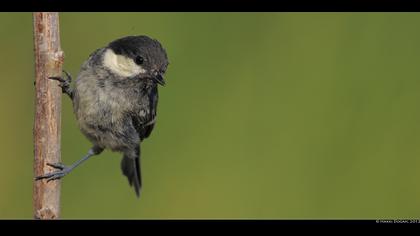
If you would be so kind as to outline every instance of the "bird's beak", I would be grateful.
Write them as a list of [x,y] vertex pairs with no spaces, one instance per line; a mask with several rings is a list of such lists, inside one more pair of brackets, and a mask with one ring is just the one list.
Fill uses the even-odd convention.
[[165,81],[161,74],[158,74],[152,78],[154,81],[163,86],[164,86],[166,82]]

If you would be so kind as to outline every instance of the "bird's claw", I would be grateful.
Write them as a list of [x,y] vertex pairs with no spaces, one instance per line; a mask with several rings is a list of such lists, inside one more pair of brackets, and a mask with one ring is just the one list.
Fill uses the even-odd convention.
[[71,97],[69,98],[73,98],[73,94],[72,89],[70,86],[72,79],[70,74],[64,70],[63,71],[64,75],[65,73],[66,78],[60,77],[61,76],[56,76],[48,77],[48,79],[53,80],[55,80],[59,82],[59,87],[63,88],[62,89],[62,92],[67,94]]
[[72,78],[70,74],[71,73],[66,72],[68,71],[62,70],[62,72],[66,75],[68,83],[69,81],[69,84],[72,80]]
[[63,72],[66,76],[66,78],[64,78],[60,76],[54,76],[48,77],[49,79],[59,81],[61,83],[66,84],[70,84],[72,80],[72,77],[71,76],[67,71],[63,70]]
[[58,169],[62,170],[66,168],[66,167],[64,164],[60,163],[47,163],[48,166]]
[[68,167],[61,163],[47,163],[47,165],[54,168],[59,169],[59,171],[57,171],[47,174],[39,176],[36,177],[35,180],[46,179],[47,179],[47,182],[49,182],[53,180],[59,179],[63,177],[68,174],[71,170],[72,169]]
[[61,77],[48,77],[48,79],[59,81],[61,83],[63,83],[67,81]]

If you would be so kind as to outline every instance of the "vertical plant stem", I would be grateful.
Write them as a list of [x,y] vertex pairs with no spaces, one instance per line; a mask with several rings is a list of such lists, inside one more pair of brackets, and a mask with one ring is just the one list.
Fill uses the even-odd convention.
[[[33,133],[34,139],[34,171],[35,177],[55,170],[45,164],[47,163],[58,163],[61,159],[60,154],[61,150],[60,146],[61,138],[61,89],[58,85],[58,81],[49,80],[48,77],[61,75],[63,60],[63,53],[61,50],[59,32],[59,18],[58,13],[33,13],[35,65],[35,117]],[[33,192],[34,219],[55,219],[60,217],[60,180],[47,182],[46,180],[34,181]]]

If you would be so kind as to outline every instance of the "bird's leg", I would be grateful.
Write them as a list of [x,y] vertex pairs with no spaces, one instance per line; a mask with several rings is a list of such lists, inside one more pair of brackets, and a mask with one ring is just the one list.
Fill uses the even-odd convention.
[[70,86],[72,79],[71,75],[67,72],[63,70],[66,76],[66,78],[60,77],[49,77],[49,79],[54,80],[56,80],[60,82],[59,86],[62,88],[62,92],[66,94],[72,99],[73,99],[73,90]]
[[60,170],[51,173],[39,176],[36,177],[35,180],[46,179],[47,179],[47,182],[57,179],[59,179],[63,177],[69,173],[76,167],[91,157],[100,154],[103,150],[104,149],[99,147],[95,146],[93,146],[84,157],[73,164],[69,166],[65,166],[64,164],[60,163],[47,163],[47,165],[54,168],[55,168]]

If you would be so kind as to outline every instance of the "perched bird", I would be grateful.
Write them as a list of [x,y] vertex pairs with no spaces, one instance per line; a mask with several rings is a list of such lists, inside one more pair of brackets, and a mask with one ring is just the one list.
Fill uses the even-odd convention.
[[158,99],[158,85],[166,85],[163,77],[169,64],[166,51],[158,41],[145,36],[129,36],[113,41],[108,45],[93,52],[84,63],[76,80],[74,88],[70,87],[71,77],[65,70],[66,78],[53,76],[49,79],[58,80],[63,91],[72,99],[74,112],[80,129],[85,136],[92,142],[93,146],[83,158],[69,166],[58,163],[48,163],[48,165],[59,170],[35,178],[38,180],[45,179],[49,181],[61,178],[90,157],[99,154],[105,149],[123,153],[121,164],[122,173],[128,178],[130,186],[134,186],[137,197],[139,197],[142,184],[140,165],[140,158],[141,152],[140,143],[150,135],[155,125]]

